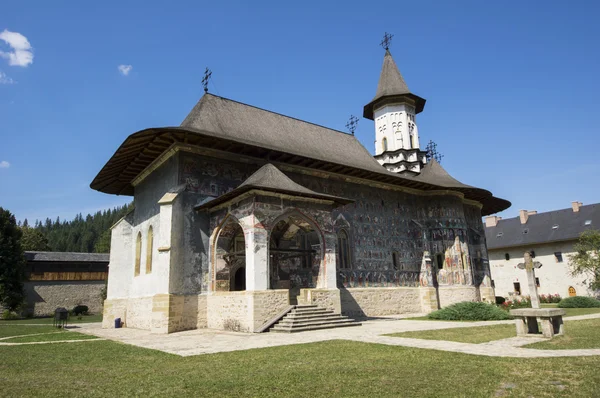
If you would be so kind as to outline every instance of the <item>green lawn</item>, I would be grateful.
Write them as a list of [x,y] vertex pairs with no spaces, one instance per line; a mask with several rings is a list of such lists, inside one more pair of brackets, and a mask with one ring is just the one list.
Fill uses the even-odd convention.
[[[0,320],[0,325],[28,324],[46,324],[53,325],[53,317],[46,317],[44,318],[32,318],[13,320]],[[101,322],[102,320],[102,314],[95,315],[84,315],[80,321],[76,316],[70,316],[70,317],[67,323],[70,324],[84,323]]]
[[[600,308],[564,308],[566,315],[563,317],[568,317],[582,315],[593,314],[600,313]],[[436,320],[430,319],[426,316],[419,316],[421,317],[405,318],[403,319],[410,320],[424,320],[431,321],[452,322],[470,322],[468,321],[452,321]],[[557,308],[557,304],[541,304],[541,308]]]
[[0,347],[0,379],[2,383],[1,396],[74,396],[99,397],[106,396],[259,397],[292,396],[320,397],[329,396],[384,397],[388,396],[451,397],[461,396],[478,397],[508,396],[513,397],[590,397],[597,393],[600,382],[600,357],[541,359],[496,358],[346,341],[332,341],[190,357],[181,357],[110,341],[90,341],[74,344],[49,344]]
[[[473,327],[442,329],[427,331],[418,331],[390,334],[389,336],[396,337],[417,338],[429,340],[442,340],[477,344],[516,336],[516,329],[514,324],[507,324],[503,325],[496,325]],[[600,348],[600,318],[585,320],[565,322],[565,336],[559,336],[547,342],[542,342],[529,345],[526,348],[547,349],[567,349],[590,348]]]
[[87,335],[80,333],[61,330],[63,331],[56,331],[43,334],[39,335],[38,334],[20,337],[11,338],[0,341],[3,343],[14,343],[37,342],[59,341],[68,340],[83,340],[96,339],[96,336]]
[[569,322],[565,323],[565,336],[558,336],[548,341],[531,344],[526,346],[527,348],[542,349],[583,349],[600,348],[600,319],[592,319],[588,320],[582,320]]

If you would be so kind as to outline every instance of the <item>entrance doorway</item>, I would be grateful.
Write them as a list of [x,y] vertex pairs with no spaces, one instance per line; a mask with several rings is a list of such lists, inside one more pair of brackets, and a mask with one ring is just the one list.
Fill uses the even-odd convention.
[[234,277],[233,286],[233,291],[242,291],[246,290],[246,272],[245,267],[240,267],[235,273]]
[[317,287],[322,257],[322,246],[320,234],[313,224],[300,214],[292,213],[276,223],[271,232],[269,245],[270,273],[270,289],[290,289],[290,304],[297,304],[297,298],[302,288],[313,288]]

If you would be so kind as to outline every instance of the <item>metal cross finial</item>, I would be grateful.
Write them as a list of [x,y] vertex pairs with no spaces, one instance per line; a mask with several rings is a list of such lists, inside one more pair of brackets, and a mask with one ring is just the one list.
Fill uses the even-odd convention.
[[205,93],[209,92],[208,91],[208,84],[212,74],[212,71],[207,67],[205,71],[204,76],[202,80],[202,84],[204,88]]
[[437,152],[437,144],[431,140],[430,140],[426,147],[426,154],[427,160],[435,159],[438,163],[441,163],[441,159],[445,156]]
[[385,31],[384,37],[380,44],[386,51],[389,50],[389,46],[390,46],[393,35],[386,32]]
[[354,135],[359,119],[353,115],[351,115],[347,124],[346,123],[346,128],[350,131],[352,135]]

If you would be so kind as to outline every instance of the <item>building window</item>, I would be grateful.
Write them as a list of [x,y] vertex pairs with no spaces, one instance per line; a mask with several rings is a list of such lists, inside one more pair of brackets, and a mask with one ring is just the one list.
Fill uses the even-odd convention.
[[392,252],[393,265],[393,269],[396,270],[398,270],[398,263],[399,265],[398,256],[398,252]]
[[521,295],[521,290],[520,283],[518,282],[514,282],[513,284],[514,288],[514,292],[518,295]]
[[539,289],[540,285],[539,277],[535,277],[535,278],[536,285]]
[[436,260],[438,269],[443,269],[444,265],[444,256],[441,254],[437,254],[436,256]]
[[569,296],[572,297],[576,296],[576,291],[574,287],[573,286],[569,286],[568,291]]
[[339,269],[346,269],[350,268],[350,261],[349,254],[350,252],[348,235],[345,230],[340,230],[338,234],[338,242],[339,264]]
[[535,258],[536,257],[535,253],[536,252],[532,250],[531,252],[530,250],[530,254],[531,258]]
[[509,253],[505,253],[505,260],[508,261],[510,260],[510,255]]
[[388,149],[387,139],[385,136],[382,141],[382,148],[383,152],[387,151]]
[[554,253],[556,261],[556,262],[560,263],[563,262],[562,252],[556,252]]
[[141,256],[141,252],[142,240],[141,232],[138,232],[138,234],[136,240],[136,250],[135,259],[134,276],[136,276],[140,275]]
[[148,230],[147,238],[147,242],[146,265],[146,273],[148,274],[152,272],[152,268],[153,236],[153,229],[151,225]]

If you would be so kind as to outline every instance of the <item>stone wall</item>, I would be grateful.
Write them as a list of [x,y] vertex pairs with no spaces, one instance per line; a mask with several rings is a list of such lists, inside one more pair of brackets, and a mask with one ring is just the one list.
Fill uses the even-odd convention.
[[289,293],[287,289],[275,290],[261,291],[247,292],[252,298],[254,310],[253,328],[252,332],[256,330],[282,311],[289,306]]
[[149,330],[151,329],[152,299],[151,295],[146,297],[129,298],[127,302],[127,310],[124,318],[122,318],[125,327]]
[[339,289],[301,289],[298,301],[299,304],[308,304],[317,305],[320,307],[332,310],[336,313],[341,313],[340,294]]
[[24,287],[26,295],[27,308],[36,316],[50,315],[54,313],[55,309],[59,307],[63,307],[70,310],[77,305],[85,305],[89,307],[89,312],[97,314],[102,313],[103,306],[102,299],[102,292],[105,286],[105,281],[29,281],[24,283]]
[[473,286],[443,286],[438,289],[439,300],[441,308],[448,306],[455,303],[467,301],[471,302],[476,301],[480,301],[479,292],[477,287]]
[[342,314],[352,317],[365,317],[411,313],[422,313],[422,308],[419,288],[384,288],[378,287],[376,288],[353,288],[340,290]]

